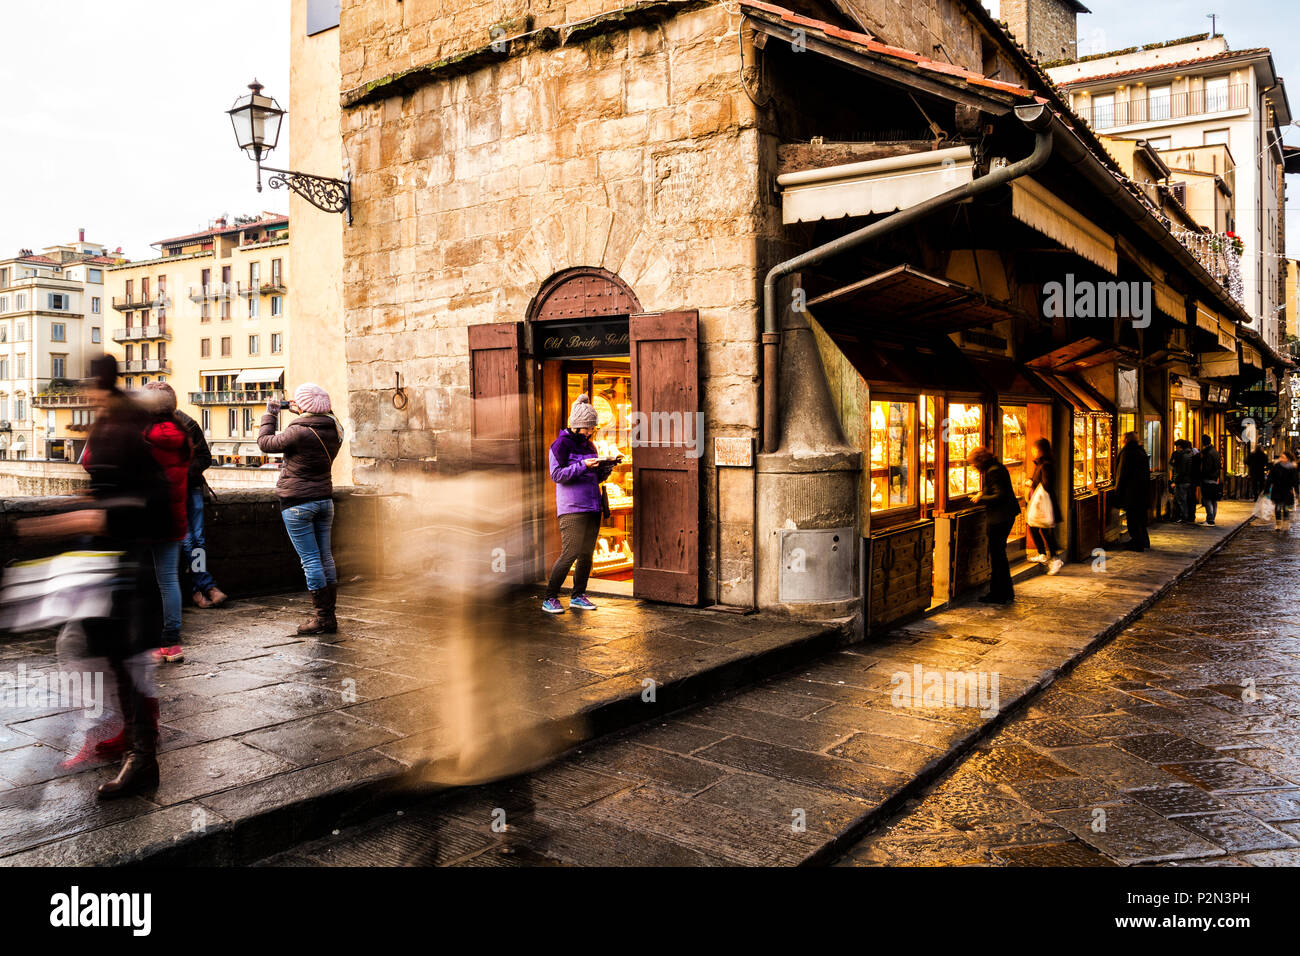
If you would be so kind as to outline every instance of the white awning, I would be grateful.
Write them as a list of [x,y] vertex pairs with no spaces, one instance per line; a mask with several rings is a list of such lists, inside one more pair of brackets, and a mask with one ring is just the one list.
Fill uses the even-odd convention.
[[909,207],[972,181],[974,176],[970,147],[962,146],[783,174],[777,178],[783,193],[783,220],[786,224],[889,212]]
[[206,378],[213,377],[236,376],[243,374],[243,369],[227,369],[225,370],[203,370],[199,372],[200,377]]
[[210,453],[217,456],[232,456],[236,454],[236,443],[214,443],[210,445]]
[[266,456],[269,454],[262,451],[256,443],[240,443],[237,447],[235,454],[242,457],[257,456]]
[[236,379],[236,384],[249,384],[270,383],[279,381],[285,374],[285,368],[268,368],[264,369],[248,369],[241,371]]
[[1058,198],[1048,189],[1030,177],[1022,177],[1012,182],[1012,214],[1015,218],[1114,275],[1118,270],[1115,238],[1066,202]]

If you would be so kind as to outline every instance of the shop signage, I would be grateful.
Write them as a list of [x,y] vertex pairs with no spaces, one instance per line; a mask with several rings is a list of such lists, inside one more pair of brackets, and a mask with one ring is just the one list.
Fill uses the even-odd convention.
[[535,355],[540,358],[613,356],[629,354],[630,337],[628,317],[594,322],[548,322],[536,324],[534,328]]
[[1182,396],[1187,399],[1194,400],[1200,400],[1202,396],[1201,387],[1200,383],[1181,378],[1180,383]]
[[715,467],[753,467],[753,440],[748,437],[715,437]]

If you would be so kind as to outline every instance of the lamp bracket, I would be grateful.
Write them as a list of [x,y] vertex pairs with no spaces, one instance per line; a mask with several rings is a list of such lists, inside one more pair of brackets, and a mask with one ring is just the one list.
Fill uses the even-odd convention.
[[286,187],[323,211],[346,214],[349,226],[353,223],[351,203],[351,173],[347,173],[343,179],[318,176],[264,166],[259,163],[259,173],[264,170],[271,174],[267,181],[271,188]]

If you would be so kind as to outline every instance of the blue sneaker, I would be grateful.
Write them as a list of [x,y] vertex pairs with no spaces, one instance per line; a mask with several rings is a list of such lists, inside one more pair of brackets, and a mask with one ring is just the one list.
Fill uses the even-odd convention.
[[571,596],[570,604],[570,608],[575,608],[585,610],[594,610],[598,607],[589,600],[585,594],[580,594]]
[[565,612],[565,609],[557,598],[548,598],[542,603],[542,608],[546,613],[555,614],[561,614]]

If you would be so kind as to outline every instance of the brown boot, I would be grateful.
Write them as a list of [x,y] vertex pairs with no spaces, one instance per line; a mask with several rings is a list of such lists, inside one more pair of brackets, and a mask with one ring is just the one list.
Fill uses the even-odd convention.
[[298,627],[297,633],[301,635],[312,635],[337,632],[337,623],[334,616],[334,609],[328,585],[326,587],[310,592],[315,613],[309,621]]
[[337,595],[338,591],[337,583],[330,583],[325,587],[328,594],[328,602],[326,607],[328,628],[328,633],[337,633],[338,628],[336,614]]
[[159,784],[159,767],[155,756],[151,754],[133,752],[128,754],[116,779],[100,786],[97,791],[97,795],[100,800],[109,800],[127,797],[155,790]]

